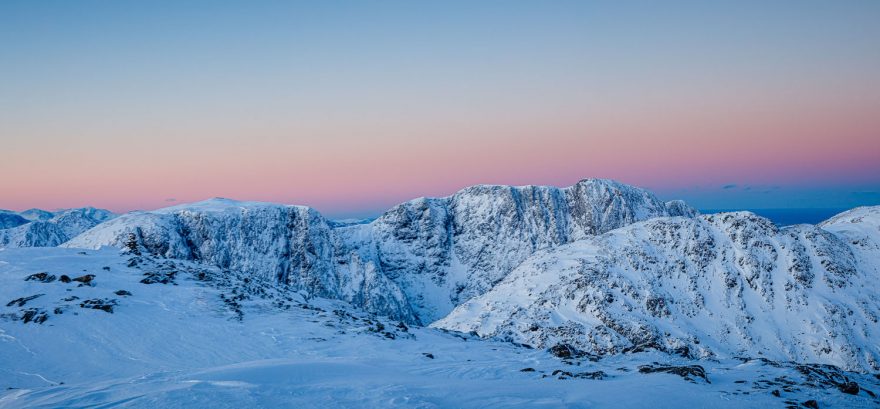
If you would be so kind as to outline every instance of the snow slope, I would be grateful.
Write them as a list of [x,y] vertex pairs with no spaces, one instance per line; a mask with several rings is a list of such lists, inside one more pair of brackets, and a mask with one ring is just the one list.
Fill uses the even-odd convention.
[[432,326],[545,347],[565,343],[598,355],[653,349],[702,358],[728,358],[738,356],[761,356],[776,360],[826,363],[858,371],[880,371],[880,292],[875,285],[878,279],[880,207],[857,209],[834,218],[819,226],[797,225],[780,229],[768,220],[747,212],[713,214],[692,218],[662,218],[636,223],[608,233],[537,253],[514,270],[489,292],[465,303]]
[[[54,213],[38,209],[30,209],[20,213],[0,213],[0,248],[9,247],[53,247],[61,244],[101,223],[114,217],[113,213],[106,210],[87,207],[59,211]],[[15,223],[8,223],[12,217],[17,218]],[[3,228],[5,216],[7,228]]]
[[[866,392],[880,388],[873,376],[842,372],[830,368],[751,360],[696,361],[655,352],[622,355],[595,360],[573,357],[562,359],[544,351],[427,328],[409,328],[393,320],[366,314],[339,301],[305,297],[282,284],[203,264],[122,253],[112,248],[97,251],[59,248],[33,248],[0,250],[0,408],[117,407],[142,408],[340,407],[503,408],[617,407],[622,408],[708,407],[727,408],[797,405],[814,399],[820,407],[874,407],[879,403]],[[845,393],[825,377],[829,373],[856,394]],[[63,282],[63,275],[82,281]],[[47,275],[26,280],[40,271]],[[662,372],[668,368],[685,376]],[[46,316],[40,324],[32,318]]]
[[0,210],[0,229],[4,229],[13,228],[19,226],[23,224],[28,223],[27,219],[16,213],[10,211],[4,210]]

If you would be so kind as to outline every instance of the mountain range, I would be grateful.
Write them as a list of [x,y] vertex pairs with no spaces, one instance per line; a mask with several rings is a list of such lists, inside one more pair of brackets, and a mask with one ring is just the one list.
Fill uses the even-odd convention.
[[[570,187],[477,185],[443,198],[420,198],[397,205],[373,220],[337,222],[308,207],[218,198],[156,210],[115,215],[105,210],[88,208],[59,211],[0,212],[0,248],[44,247],[105,252],[109,249],[127,260],[126,268],[143,273],[142,283],[174,283],[180,273],[201,281],[221,280],[233,291],[221,296],[222,305],[242,318],[246,299],[277,291],[277,309],[296,298],[305,305],[330,301],[407,326],[511,343],[516,346],[545,350],[564,359],[599,359],[649,353],[699,362],[718,362],[734,359],[762,359],[768,362],[829,365],[852,373],[880,372],[880,295],[875,284],[880,276],[880,207],[855,208],[815,225],[780,226],[750,212],[700,214],[682,201],[663,202],[646,190],[604,179],[585,179]],[[18,321],[51,320],[51,308],[72,308],[66,303],[30,311],[21,307],[31,299],[24,295],[6,306],[19,311],[0,315]],[[121,305],[104,298],[99,307]],[[36,279],[50,283],[49,272]]]
[[99,224],[114,217],[113,213],[107,210],[85,207],[51,212],[39,209],[30,209],[19,213],[6,210],[0,210],[0,248],[37,247],[53,247],[65,243],[74,237]]

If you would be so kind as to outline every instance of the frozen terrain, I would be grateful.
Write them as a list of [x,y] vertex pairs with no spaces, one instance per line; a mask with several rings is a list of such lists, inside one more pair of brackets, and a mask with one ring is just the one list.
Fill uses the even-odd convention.
[[18,213],[4,210],[0,210],[0,248],[15,247],[52,247],[57,246],[109,219],[114,218],[114,214],[106,210],[87,207],[50,212],[38,209],[31,209]]
[[177,259],[195,260],[276,280],[317,296],[344,300],[364,309],[403,320],[412,324],[429,323],[448,314],[454,307],[476,295],[483,294],[532,253],[543,248],[552,247],[654,217],[696,215],[695,211],[679,200],[665,204],[648,191],[608,180],[588,179],[566,189],[544,186],[473,186],[446,198],[421,198],[398,205],[370,223],[350,224],[331,224],[316,211],[305,207],[215,199],[148,212],[129,213],[89,231],[64,244],[74,248],[124,247],[131,237],[146,253]]
[[429,328],[410,327],[397,321],[366,314],[337,300],[306,299],[286,287],[193,263],[126,254],[113,250],[51,249],[8,249],[0,252],[0,286],[3,296],[0,325],[0,407],[230,407],[646,407],[742,407],[799,405],[813,400],[820,407],[875,407],[879,402],[868,394],[880,388],[874,375],[849,373],[822,366],[806,366],[755,359],[695,360],[653,351],[597,359],[574,351],[533,349]]
[[747,211],[700,215],[682,201],[662,202],[648,191],[608,180],[587,179],[567,188],[539,186],[475,186],[443,198],[422,198],[399,204],[374,220],[331,221],[309,207],[219,199],[118,216],[91,208],[52,213],[42,211],[0,212],[0,292],[0,407],[328,407],[648,407],[877,407],[880,376],[880,295],[875,284],[880,276],[880,207],[853,208],[818,225],[778,226]]

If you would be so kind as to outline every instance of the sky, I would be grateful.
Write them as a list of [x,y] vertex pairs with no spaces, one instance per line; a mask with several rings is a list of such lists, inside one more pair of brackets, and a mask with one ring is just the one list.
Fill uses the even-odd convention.
[[566,186],[588,177],[609,178],[651,189],[663,199],[683,198],[697,208],[841,208],[880,203],[880,7],[878,1],[499,1],[251,1],[5,1],[0,9],[0,208],[19,210],[35,207],[50,209],[90,205],[118,211],[153,208],[216,197],[310,205],[332,217],[367,217],[405,200],[423,196],[445,196],[474,183]]

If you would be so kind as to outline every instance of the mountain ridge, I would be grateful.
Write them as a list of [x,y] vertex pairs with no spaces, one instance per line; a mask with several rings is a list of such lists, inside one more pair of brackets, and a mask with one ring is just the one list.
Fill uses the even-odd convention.
[[[563,243],[650,217],[697,213],[682,202],[664,203],[645,190],[608,180],[586,179],[571,187],[476,185],[443,198],[418,198],[399,204],[367,224],[334,224],[311,207],[255,202],[242,202],[219,198],[147,212],[132,212],[84,233],[64,245],[68,247],[96,248],[107,245],[124,248],[133,234],[134,241],[147,252],[167,257],[206,261],[214,265],[264,275],[271,274],[281,281],[316,295],[347,300],[372,311],[416,323],[428,323],[448,313],[458,302],[486,291],[522,259],[539,248]],[[501,230],[511,238],[502,249],[492,243]],[[487,272],[483,270],[496,264],[502,265]]]
[[[608,233],[536,253],[488,293],[464,303],[432,326],[543,347],[565,344],[600,356],[649,348],[701,358],[744,356],[757,353],[770,359],[828,363],[855,370],[880,370],[880,348],[870,340],[880,338],[877,322],[880,311],[880,293],[870,285],[879,277],[877,266],[880,255],[877,244],[864,233],[877,233],[878,217],[868,226],[857,226],[880,213],[880,206],[830,219],[824,226],[798,225],[781,228],[750,212],[721,213],[691,218],[661,218],[635,223]],[[861,228],[846,227],[849,237],[840,234],[842,219]],[[853,243],[862,246],[854,251]]]
[[[412,324],[424,324],[545,348],[563,344],[601,356],[652,348],[699,358],[732,357],[753,350],[785,360],[827,362],[851,369],[877,369],[880,353],[869,343],[872,322],[880,313],[880,297],[863,283],[877,274],[879,213],[873,208],[853,209],[819,224],[781,227],[748,211],[701,215],[682,201],[663,202],[646,190],[603,179],[585,179],[570,187],[475,185],[443,198],[418,198],[396,205],[372,221],[336,223],[309,207],[217,198],[146,212],[133,212],[103,223],[68,242],[63,247],[97,248],[111,246],[166,258],[192,260],[282,283],[308,296],[343,300],[367,311]],[[807,340],[800,333],[816,335]]]
[[52,212],[34,208],[20,212],[0,211],[0,248],[9,247],[52,247],[57,246],[115,216],[111,211],[91,207],[65,209]]

